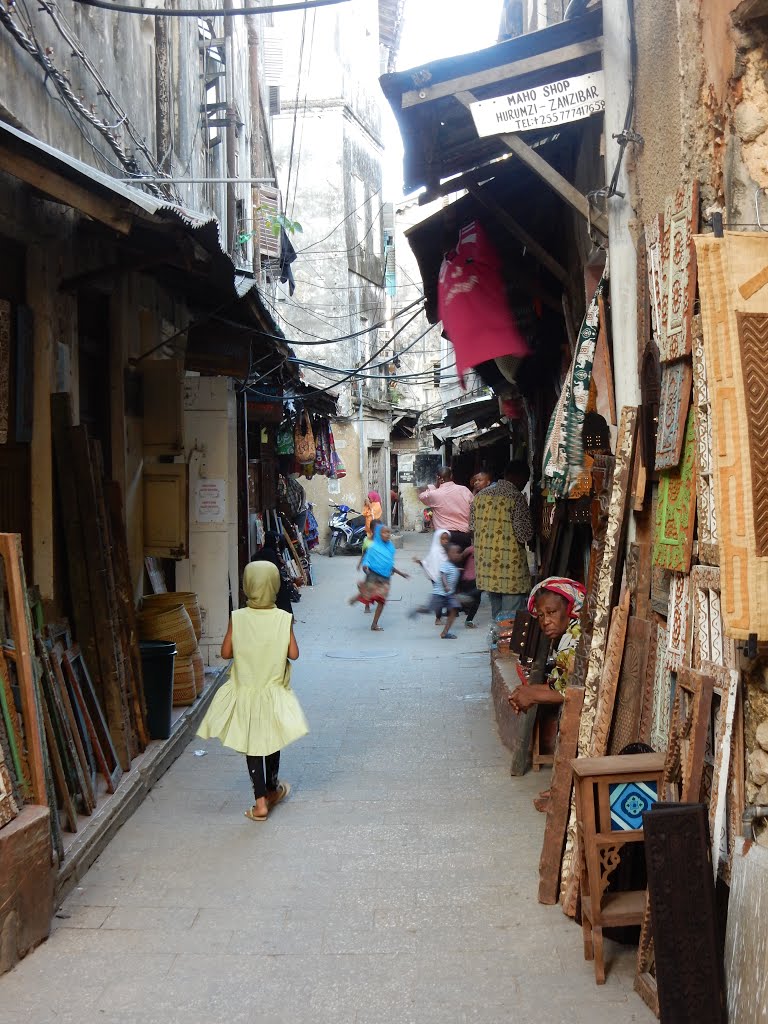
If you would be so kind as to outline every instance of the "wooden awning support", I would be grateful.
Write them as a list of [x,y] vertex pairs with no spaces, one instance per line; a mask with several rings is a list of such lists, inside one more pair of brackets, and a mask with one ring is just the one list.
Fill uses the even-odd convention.
[[[507,133],[499,136],[512,153],[532,170],[554,191],[567,203],[591,224],[607,237],[608,233],[607,219],[604,214],[591,210],[588,199],[534,150],[516,134]],[[477,98],[469,91],[455,93],[456,100],[468,109]]]
[[491,212],[499,223],[512,235],[526,247],[541,266],[547,270],[559,281],[565,285],[569,285],[570,277],[565,269],[510,215],[497,200],[493,197],[476,181],[467,181],[466,186],[469,193]]
[[28,185],[110,227],[122,234],[128,234],[131,229],[131,217],[120,209],[118,205],[113,201],[102,198],[22,155],[0,147],[0,169],[23,181]]
[[404,109],[446,97],[462,91],[483,87],[532,73],[602,52],[603,38],[598,38],[574,43],[565,47],[527,57],[495,68],[485,70],[403,93],[401,105]]

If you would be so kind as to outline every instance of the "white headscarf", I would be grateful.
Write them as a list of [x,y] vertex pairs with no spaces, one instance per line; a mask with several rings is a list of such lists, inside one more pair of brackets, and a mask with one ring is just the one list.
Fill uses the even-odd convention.
[[433,582],[437,582],[440,577],[442,567],[449,561],[446,549],[441,542],[444,535],[450,536],[450,531],[443,529],[439,529],[434,532],[433,540],[428,554],[425,559],[421,562],[422,567],[428,576]]

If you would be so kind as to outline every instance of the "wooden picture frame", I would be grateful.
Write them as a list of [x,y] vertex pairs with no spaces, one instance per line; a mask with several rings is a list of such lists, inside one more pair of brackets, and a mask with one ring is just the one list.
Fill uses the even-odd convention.
[[96,780],[97,768],[93,751],[84,719],[79,708],[72,701],[64,675],[62,664],[62,658],[64,651],[60,644],[55,644],[49,655],[60,699],[69,724],[73,740],[88,790],[88,800],[92,810],[96,808]]
[[12,761],[22,798],[27,802],[32,798],[32,787],[27,760],[25,756],[23,733],[20,726],[19,715],[14,697],[10,674],[4,651],[0,650],[0,708],[5,724]]
[[740,672],[735,669],[705,662],[702,666],[702,672],[713,677],[714,685],[710,731],[712,736],[712,778],[709,808],[709,819],[714,877],[721,875],[728,881],[730,877],[730,866],[733,841],[740,830],[742,809],[741,803],[734,805],[730,789],[732,754],[736,713],[740,688]]
[[691,669],[682,668],[677,671],[674,702],[670,726],[670,735],[664,776],[668,799],[683,802],[699,802],[704,771],[706,749],[714,687],[714,677]]
[[74,644],[72,648],[64,653],[63,661],[68,682],[74,699],[81,709],[97,762],[107,784],[108,792],[113,793],[123,773],[103,712],[99,703],[89,674],[78,645]]

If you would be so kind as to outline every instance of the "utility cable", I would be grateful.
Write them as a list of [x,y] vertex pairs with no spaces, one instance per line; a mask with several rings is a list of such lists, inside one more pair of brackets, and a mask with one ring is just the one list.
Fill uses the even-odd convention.
[[[369,333],[374,330],[384,327],[393,320],[400,317],[417,305],[423,303],[423,297],[420,297],[398,311],[389,319],[381,321],[359,331],[350,334],[328,339],[320,339],[313,341],[301,341],[291,340],[262,331],[258,332],[262,337],[272,338],[291,345],[306,346],[327,345],[354,339]],[[278,309],[270,300],[265,300],[271,305],[273,310]],[[416,314],[407,322],[410,323],[422,310],[418,310]],[[285,320],[288,326],[296,328]],[[397,336],[398,330],[392,337]]]
[[[64,101],[68,103],[90,124],[100,132],[123,166],[131,175],[139,174],[139,168],[134,158],[128,156],[111,128],[88,109],[75,94],[67,78],[61,73],[38,43],[29,38],[16,23],[4,4],[0,1],[0,23],[4,25],[16,41],[46,73],[46,79],[50,78]],[[157,186],[149,185],[150,190],[159,198],[166,198]]]
[[73,0],[77,4],[115,12],[160,17],[193,17],[198,18],[244,16],[249,16],[302,10],[335,5],[351,1],[349,0],[306,0],[262,7],[253,7],[222,9],[199,8],[179,10],[147,7],[118,3],[113,3],[108,0]]

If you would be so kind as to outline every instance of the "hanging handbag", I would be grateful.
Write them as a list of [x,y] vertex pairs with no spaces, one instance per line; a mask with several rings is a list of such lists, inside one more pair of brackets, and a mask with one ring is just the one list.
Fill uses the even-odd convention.
[[330,469],[329,476],[333,479],[343,479],[346,475],[346,469],[343,462],[336,449],[333,433],[329,423],[328,431],[330,451]]
[[279,455],[294,455],[294,433],[290,421],[284,421],[280,426],[277,433],[276,442],[276,448]]
[[328,428],[327,421],[321,421],[316,437],[317,447],[316,456],[314,466],[315,474],[329,476],[331,469],[331,451],[328,436]]
[[308,413],[304,409],[297,420],[294,436],[295,459],[305,473],[307,465],[314,467],[314,463],[316,455],[316,445]]

